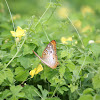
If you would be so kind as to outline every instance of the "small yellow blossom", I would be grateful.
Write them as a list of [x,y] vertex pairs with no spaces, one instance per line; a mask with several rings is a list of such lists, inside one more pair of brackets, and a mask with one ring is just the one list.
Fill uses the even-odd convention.
[[0,13],[4,13],[4,7],[3,3],[0,2]]
[[71,44],[73,45],[77,44],[77,41],[75,41]]
[[31,78],[33,78],[34,74],[35,76],[36,68],[33,69],[35,70],[31,70],[29,74],[31,75]]
[[92,32],[92,29],[90,25],[88,25],[84,27],[81,32],[85,32],[89,31]]
[[62,36],[61,41],[63,44],[68,44],[67,40],[68,41],[72,41],[72,37],[67,38],[63,37]]
[[91,7],[87,6],[83,6],[81,9],[81,11],[84,16],[88,13],[92,13],[93,15],[94,11]]
[[96,36],[95,44],[96,43],[100,43],[100,35],[98,36]]
[[62,37],[61,40],[62,43],[64,44],[68,43],[66,41],[68,40],[64,37]]
[[100,40],[96,40],[95,43],[100,43]]
[[17,14],[13,16],[13,20],[19,19],[21,16],[18,14]]
[[75,44],[77,44],[77,41],[75,41]]
[[69,10],[65,7],[61,7],[58,11],[58,16],[62,18],[67,18],[69,13]]
[[80,20],[76,20],[75,22],[74,20],[74,24],[76,28],[81,28],[82,23],[81,22]]
[[31,75],[31,78],[33,78],[35,74],[37,74],[43,70],[43,68],[41,64],[39,64],[37,68],[35,68],[32,70],[31,70],[29,74]]
[[25,36],[25,32],[27,31],[18,26],[16,32],[14,31],[10,31],[13,37],[17,37],[22,38],[20,37]]
[[38,66],[36,71],[35,74],[37,74],[43,70],[43,68],[41,64],[38,65],[40,66]]

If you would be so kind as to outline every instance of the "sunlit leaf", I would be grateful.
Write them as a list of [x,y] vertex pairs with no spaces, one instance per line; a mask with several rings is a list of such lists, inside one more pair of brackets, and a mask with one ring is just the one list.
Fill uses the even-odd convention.
[[7,68],[5,72],[6,78],[12,83],[13,82],[13,78],[14,76],[11,70]]
[[80,96],[81,97],[77,100],[93,100],[93,97],[90,95],[84,95]]

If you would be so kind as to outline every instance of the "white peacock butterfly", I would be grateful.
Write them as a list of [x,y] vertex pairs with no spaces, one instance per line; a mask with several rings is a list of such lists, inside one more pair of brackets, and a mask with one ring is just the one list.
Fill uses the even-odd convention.
[[33,52],[40,60],[48,66],[53,69],[56,68],[58,64],[59,64],[58,59],[56,52],[56,41],[54,40],[52,40],[47,46],[44,50],[42,54],[42,57],[40,57],[34,50]]

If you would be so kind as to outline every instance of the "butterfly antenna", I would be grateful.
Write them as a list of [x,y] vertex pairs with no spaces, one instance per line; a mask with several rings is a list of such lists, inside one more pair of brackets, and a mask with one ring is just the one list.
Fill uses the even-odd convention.
[[33,50],[32,50],[35,55],[40,59],[42,58]]

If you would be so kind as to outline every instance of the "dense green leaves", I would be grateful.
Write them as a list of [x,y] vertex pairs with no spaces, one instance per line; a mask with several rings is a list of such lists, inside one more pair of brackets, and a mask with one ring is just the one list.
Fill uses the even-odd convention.
[[38,98],[39,95],[40,97],[40,94],[38,90],[33,86],[29,85],[31,86],[27,85],[23,88],[22,92],[23,91],[25,94],[25,98],[29,99],[30,100],[35,100],[36,96]]
[[46,99],[47,95],[49,92],[45,89],[43,90],[41,85],[38,85],[38,87],[40,90],[42,94],[41,97],[42,95],[42,99]]
[[3,100],[9,96],[11,95],[11,94],[10,90],[6,90],[8,89],[4,90],[0,95],[0,98]]
[[[66,100],[64,99],[73,100],[100,100],[100,44],[99,46],[100,40],[99,30],[100,24],[99,12],[100,8],[99,3],[92,0],[91,1],[85,0],[81,2],[80,0],[75,1],[71,0],[66,2],[66,0],[60,1],[62,0],[52,0],[52,2],[47,0],[30,0],[30,3],[26,0],[21,0],[19,3],[19,0],[13,0],[15,1],[9,0],[7,1],[11,12],[13,16],[9,15],[5,0],[0,3],[0,100],[31,100]],[[42,56],[43,51],[47,45],[51,40],[55,40],[56,42],[58,60],[59,64],[57,68],[53,69],[42,63],[38,57],[31,51],[34,50],[37,54]],[[44,70],[35,75],[35,72],[39,64],[42,64]],[[30,70],[34,70],[34,76],[31,79]],[[20,26],[19,31],[16,27]],[[23,4],[26,8],[24,10]],[[13,24],[12,26],[12,17],[13,19]],[[46,58],[49,60],[51,57]],[[13,29],[13,26],[14,25],[15,30]],[[17,33],[13,34],[10,33]],[[94,4],[97,3],[97,5]],[[22,32],[25,31],[25,33]]]

